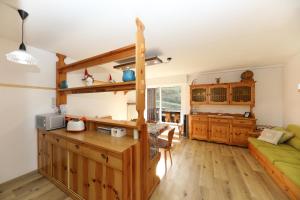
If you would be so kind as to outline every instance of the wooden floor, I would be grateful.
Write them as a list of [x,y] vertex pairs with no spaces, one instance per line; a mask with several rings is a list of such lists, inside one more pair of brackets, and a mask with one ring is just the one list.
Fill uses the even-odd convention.
[[0,185],[0,200],[72,200],[59,189],[45,178],[40,175],[39,173],[35,172],[34,172],[7,183]]
[[[247,149],[238,147],[224,145],[193,140],[182,140],[180,144],[176,144],[172,152],[173,160],[172,168],[169,161],[167,174],[161,180],[161,182],[153,194],[151,200],[239,200],[286,200],[288,198],[273,181],[254,158],[250,155]],[[158,169],[164,169],[163,162],[159,162]]]
[[[247,149],[211,143],[197,141],[183,140],[181,142],[177,142],[172,153],[173,157],[173,167],[168,162],[168,172],[164,176],[164,164],[163,159],[158,166],[158,173],[162,178],[160,184],[152,196],[151,200],[223,200],[235,199],[238,200],[246,200],[250,199],[257,200],[283,200],[288,199],[284,194],[251,156]],[[71,200],[66,195],[46,179],[37,173],[32,173],[8,183],[0,185],[0,200]]]

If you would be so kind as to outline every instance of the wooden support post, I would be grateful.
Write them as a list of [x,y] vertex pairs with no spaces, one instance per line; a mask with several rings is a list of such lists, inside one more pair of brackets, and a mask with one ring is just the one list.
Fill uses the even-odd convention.
[[138,113],[138,117],[137,124],[140,128],[145,122],[144,116],[145,104],[145,41],[143,31],[144,33],[144,26],[142,22],[137,18],[136,21],[137,28],[136,39],[136,109]]
[[66,104],[67,102],[67,97],[65,93],[63,93],[59,92],[61,82],[65,80],[66,80],[66,72],[60,72],[62,71],[58,70],[66,65],[64,61],[66,57],[65,55],[59,54],[57,52],[56,56],[58,57],[58,61],[56,63],[56,105],[58,106],[62,104]]
[[141,182],[140,180],[141,186],[140,195],[138,199],[148,199],[148,192],[147,188],[148,183],[147,178],[147,171],[149,159],[148,149],[149,149],[148,139],[147,126],[145,123],[144,115],[145,105],[145,48],[145,41],[143,32],[145,28],[142,22],[137,18],[136,21],[137,30],[136,35],[136,56],[135,60],[136,66],[136,108],[138,115],[137,125],[139,133],[140,140],[141,154],[140,164],[141,170]]

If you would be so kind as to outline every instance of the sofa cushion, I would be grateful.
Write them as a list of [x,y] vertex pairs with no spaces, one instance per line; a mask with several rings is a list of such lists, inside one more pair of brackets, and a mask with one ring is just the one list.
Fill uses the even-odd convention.
[[249,137],[248,139],[249,143],[253,145],[256,148],[260,147],[259,146],[271,148],[280,149],[292,151],[296,151],[294,150],[296,149],[291,146],[287,144],[281,144],[275,145],[259,140],[255,138]]
[[278,143],[280,144],[284,143],[293,137],[294,137],[295,134],[284,129],[285,128],[280,127],[276,127],[271,130],[275,130],[283,132],[283,134],[281,138],[279,139]]
[[300,139],[295,137],[295,138],[290,139],[287,143],[288,144],[300,151]]
[[274,164],[275,163],[281,161],[279,162],[284,162],[293,164],[297,164],[300,166],[300,152],[294,149],[294,151],[275,148],[263,147],[261,146],[257,148],[259,151],[261,153],[269,160]]
[[296,138],[300,139],[300,126],[298,125],[291,124],[287,126],[286,130],[290,132],[294,133]]
[[287,177],[296,185],[299,187],[300,187],[300,165],[293,164],[289,163],[281,162],[276,162],[274,165]]

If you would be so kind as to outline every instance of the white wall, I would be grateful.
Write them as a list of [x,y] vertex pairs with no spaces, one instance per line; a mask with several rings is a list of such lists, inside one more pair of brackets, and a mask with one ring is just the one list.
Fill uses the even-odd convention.
[[[55,96],[55,91],[46,90],[28,89],[0,87],[0,166],[0,183],[1,183],[34,170],[37,168],[37,143],[35,125],[35,115],[37,114],[51,112],[52,101]],[[7,53],[18,48],[19,44],[2,38],[0,38],[0,82],[4,83],[34,85],[49,87],[55,87],[55,65],[56,59],[55,54],[35,48],[27,46],[28,51],[36,57],[39,62],[38,67],[33,67],[11,63],[6,60],[5,55]]]
[[285,125],[293,123],[296,124],[300,124],[300,91],[297,91],[297,86],[300,82],[300,53],[293,58],[288,63],[284,68],[284,119],[284,123]]
[[[254,73],[254,78],[256,82],[256,104],[254,110],[257,120],[257,124],[264,124],[282,126],[283,122],[283,71],[282,66],[271,66],[269,67],[257,68],[251,69]],[[208,73],[193,74],[188,76],[188,80],[189,84],[196,78],[198,83],[215,83],[215,78],[221,77],[221,82],[231,82],[240,81],[240,75],[245,69],[239,70],[232,70],[220,72]],[[249,111],[249,107],[241,106],[222,106],[218,105],[214,106],[213,105],[209,106],[205,105],[199,107],[199,110],[205,112],[213,112],[236,113],[244,113],[245,111]]]

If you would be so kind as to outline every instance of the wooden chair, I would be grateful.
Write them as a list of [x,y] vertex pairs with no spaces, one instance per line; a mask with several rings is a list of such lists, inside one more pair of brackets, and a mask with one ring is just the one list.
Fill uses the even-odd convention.
[[172,164],[172,159],[171,152],[172,142],[175,130],[175,128],[173,128],[169,130],[168,135],[168,140],[163,140],[165,139],[158,138],[158,147],[164,149],[165,168],[165,172],[167,172],[167,152],[169,152],[170,159],[171,161],[171,166]]

